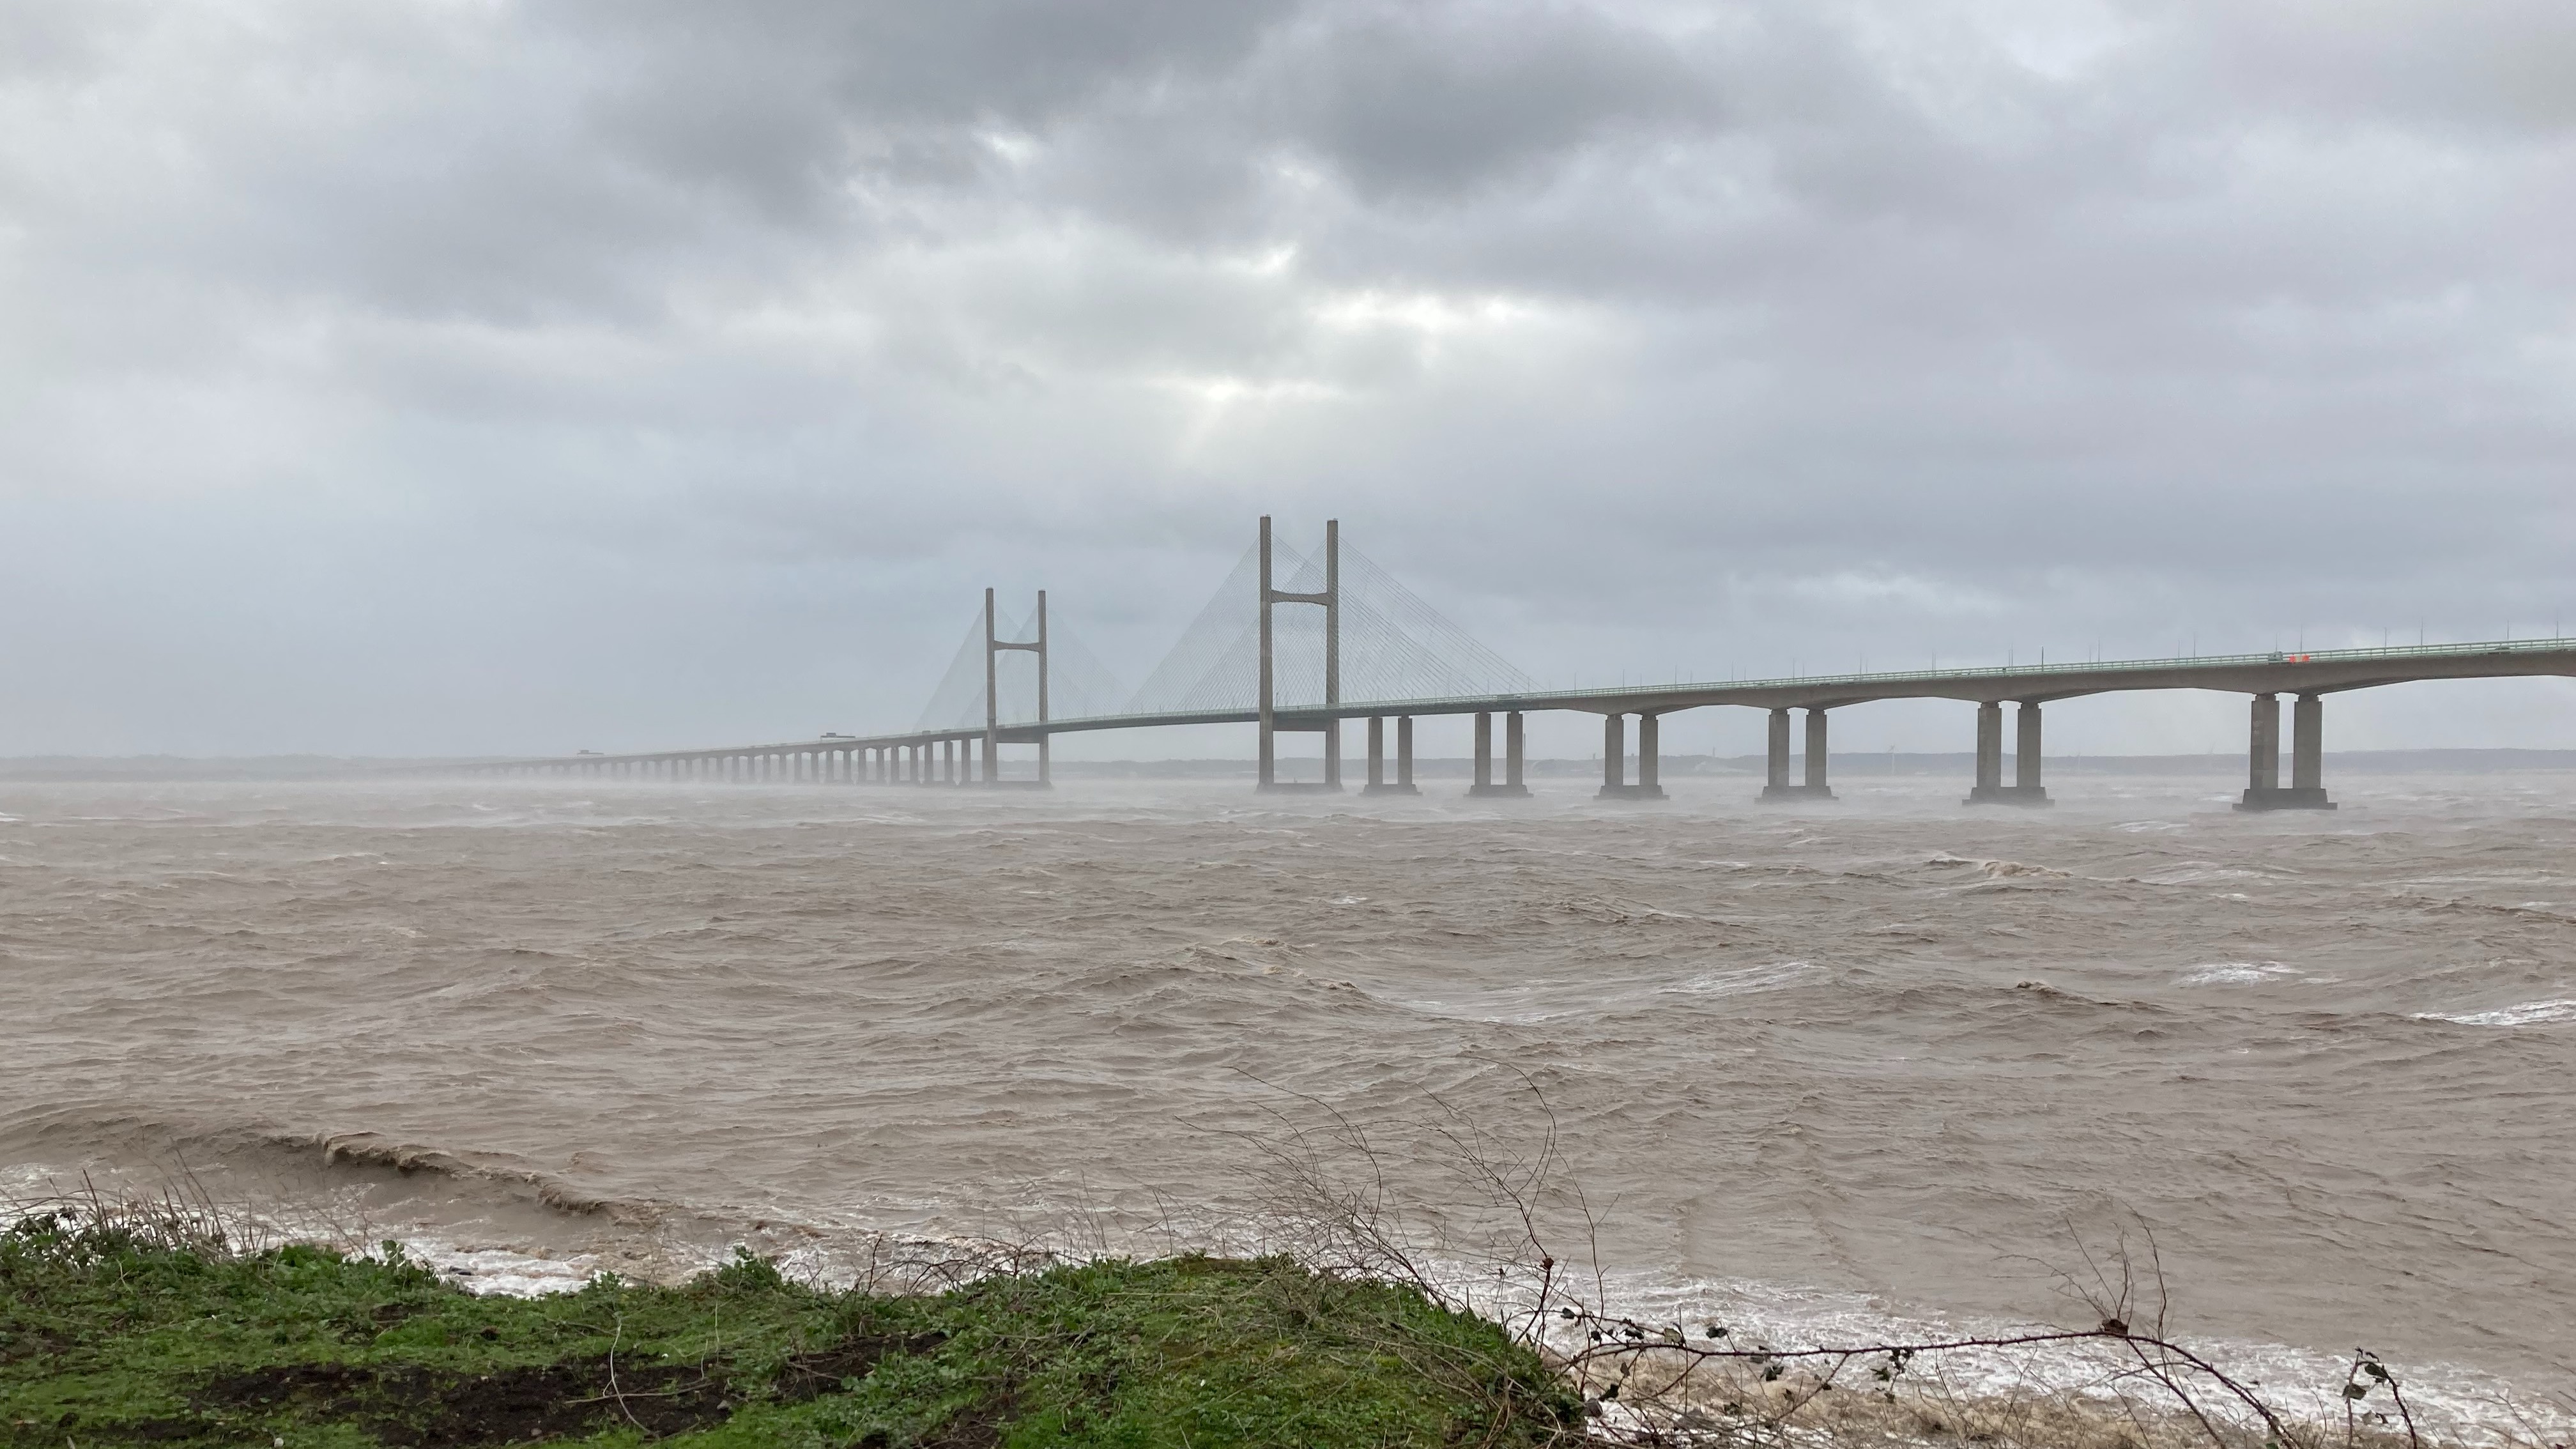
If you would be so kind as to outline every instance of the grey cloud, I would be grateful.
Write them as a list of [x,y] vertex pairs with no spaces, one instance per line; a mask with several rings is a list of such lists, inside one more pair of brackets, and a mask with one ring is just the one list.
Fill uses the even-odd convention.
[[1369,200],[1440,201],[1503,180],[1529,177],[1542,166],[1614,135],[1689,133],[1718,122],[1722,108],[1710,85],[1670,41],[1581,9],[1512,5],[1396,7],[1321,18],[1278,40],[1256,79],[1297,147],[1340,172]]
[[[13,610],[67,621],[62,635],[0,644],[17,748],[68,747],[82,730],[141,746],[251,748],[289,714],[299,746],[504,748],[649,723],[677,739],[908,718],[983,584],[1046,585],[1136,670],[1233,560],[1255,512],[1344,517],[1366,546],[1543,676],[1987,647],[2397,627],[2424,615],[2474,634],[2547,610],[2576,528],[2576,285],[2561,7],[2526,2],[2040,7],[1908,4],[1151,3],[347,6],[276,0],[235,9],[16,6],[0,19],[0,525],[58,563],[8,584]],[[182,716],[151,682],[176,668],[203,698]]]

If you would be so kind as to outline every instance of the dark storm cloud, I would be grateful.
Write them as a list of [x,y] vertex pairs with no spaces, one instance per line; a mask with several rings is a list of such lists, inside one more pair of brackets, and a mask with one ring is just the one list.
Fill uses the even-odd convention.
[[371,7],[273,0],[230,7],[0,5],[0,508],[42,559],[0,587],[13,615],[61,621],[11,640],[9,748],[458,748],[711,737],[907,719],[983,583],[1040,584],[1136,671],[1231,562],[1256,512],[1349,519],[1354,536],[1545,677],[1992,652],[2043,640],[2123,651],[2423,627],[2481,636],[2561,607],[2576,355],[2576,18],[2549,3],[1468,3],[552,4],[443,0]]

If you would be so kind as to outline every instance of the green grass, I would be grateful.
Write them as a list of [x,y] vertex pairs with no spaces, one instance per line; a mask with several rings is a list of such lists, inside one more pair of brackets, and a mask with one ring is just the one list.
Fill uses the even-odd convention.
[[470,1296],[412,1261],[355,1259],[305,1246],[248,1256],[170,1248],[130,1234],[34,1218],[0,1235],[0,1445],[462,1446],[530,1442],[720,1446],[1532,1445],[1579,1437],[1580,1406],[1538,1360],[1489,1322],[1448,1311],[1405,1288],[1322,1278],[1285,1259],[1105,1262],[997,1277],[936,1297],[885,1297],[807,1289],[749,1254],[677,1288],[599,1279],[580,1292],[533,1300]]

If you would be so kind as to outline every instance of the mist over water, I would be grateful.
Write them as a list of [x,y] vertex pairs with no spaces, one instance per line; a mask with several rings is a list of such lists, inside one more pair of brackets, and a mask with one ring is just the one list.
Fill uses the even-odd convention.
[[[2068,1229],[2134,1214],[2156,1230],[2185,1333],[2476,1369],[2535,1392],[2576,1390],[2576,775],[2335,778],[2336,814],[2238,817],[2219,778],[2070,778],[2050,811],[1961,810],[1964,780],[1845,777],[1836,807],[1759,809],[1743,781],[1681,780],[1665,805],[1595,804],[1584,783],[1542,780],[1536,801],[1257,798],[1238,782],[1075,782],[1053,793],[521,783],[38,785],[0,789],[0,1187],[183,1162],[219,1181],[360,1185],[402,1227],[470,1248],[592,1253],[679,1221],[711,1235],[859,1227],[954,1233],[1104,1206],[1212,1219],[1248,1209],[1245,1142],[1300,1092],[1367,1122],[1418,1113],[1433,1094],[1503,1139],[1536,1137],[1544,1090],[1624,1291],[1670,1304],[1759,1300],[1782,1324],[1846,1314],[2066,1318],[2046,1269],[2069,1259]],[[1398,1155],[1397,1187],[1436,1194],[1444,1176]]]

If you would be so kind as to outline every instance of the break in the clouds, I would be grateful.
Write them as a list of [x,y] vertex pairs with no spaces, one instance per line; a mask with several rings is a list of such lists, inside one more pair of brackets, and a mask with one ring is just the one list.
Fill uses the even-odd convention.
[[[0,0],[0,682],[0,751],[454,751],[705,743],[908,723],[989,584],[1051,600],[1135,678],[1228,570],[1262,511],[1300,537],[1337,515],[1359,544],[1536,676],[1599,680],[1987,658],[2549,630],[2576,598],[2564,563],[2576,545],[2576,12],[2553,0],[1638,4],[646,3]],[[2566,689],[2533,682],[2344,709],[2339,743],[2568,743]],[[2087,705],[2100,748],[2198,748],[2239,706],[2154,700]],[[1966,726],[1888,706],[1888,744],[1958,748]]]

